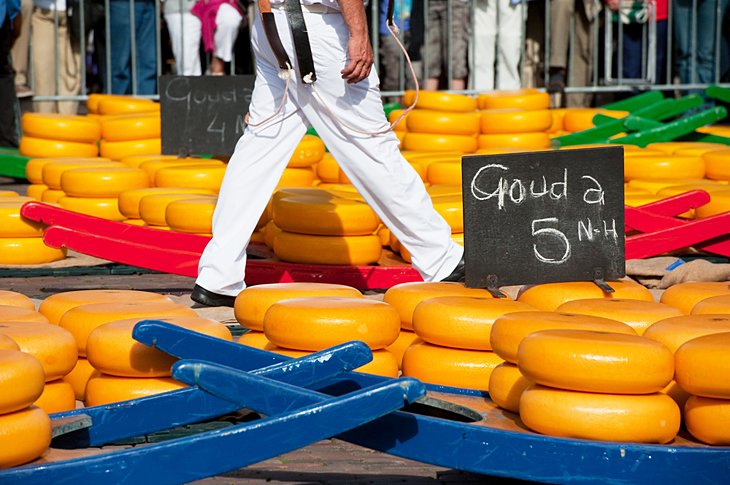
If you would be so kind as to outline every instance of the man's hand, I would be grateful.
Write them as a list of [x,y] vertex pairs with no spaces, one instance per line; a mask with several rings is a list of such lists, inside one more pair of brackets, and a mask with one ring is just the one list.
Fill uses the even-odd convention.
[[348,49],[349,61],[346,67],[341,71],[342,77],[349,83],[357,83],[368,77],[372,68],[374,57],[368,34],[368,27],[364,8],[362,0],[338,0],[344,20],[347,25],[350,34],[348,42]]
[[372,68],[374,58],[371,45],[367,36],[351,36],[348,43],[349,61],[346,67],[341,71],[342,77],[350,83],[357,83],[368,77]]

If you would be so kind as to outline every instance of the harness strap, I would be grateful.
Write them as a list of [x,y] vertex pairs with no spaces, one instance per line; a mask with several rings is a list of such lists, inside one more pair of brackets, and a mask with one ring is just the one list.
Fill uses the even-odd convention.
[[316,80],[316,76],[312,54],[308,36],[307,26],[304,20],[302,9],[299,0],[287,0],[287,11],[296,54],[300,71],[300,77],[305,84],[313,84]]
[[292,64],[284,48],[276,27],[275,17],[271,10],[270,0],[258,0],[259,11],[261,15],[264,31],[273,53],[277,60],[281,70],[286,70],[291,69]]

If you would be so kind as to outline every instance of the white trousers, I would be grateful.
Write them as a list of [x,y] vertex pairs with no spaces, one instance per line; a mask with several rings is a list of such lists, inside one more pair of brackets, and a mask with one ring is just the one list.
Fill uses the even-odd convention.
[[[200,19],[188,11],[180,13],[169,13],[164,15],[171,41],[173,54],[177,64],[177,75],[201,75],[201,67],[199,51],[201,36],[201,23]],[[233,47],[238,34],[238,30],[242,17],[235,8],[227,4],[222,4],[216,15],[216,30],[214,36],[215,50],[214,55],[226,62],[231,62]]]
[[[412,263],[426,281],[438,281],[451,274],[463,255],[463,248],[452,241],[450,227],[435,210],[420,178],[400,154],[396,136],[391,132],[379,135],[364,135],[351,130],[352,125],[369,132],[382,131],[387,125],[380,94],[378,77],[374,69],[367,79],[355,84],[345,83],[340,73],[347,63],[347,41],[350,34],[340,13],[319,14],[305,12],[317,77],[314,86],[302,84],[297,70],[289,86],[289,95],[281,113],[268,122],[256,127],[247,127],[229,162],[213,218],[213,237],[200,258],[197,283],[205,289],[221,294],[236,296],[245,286],[246,247],[257,222],[296,147],[310,125],[315,128],[352,183],[412,256]],[[278,65],[269,46],[258,15],[252,33],[252,45],[256,60],[256,80],[250,106],[250,121],[255,124],[271,116],[283,98],[286,82],[279,77]],[[296,60],[285,10],[274,9],[279,34],[290,59]],[[337,120],[345,120],[346,127]]]
[[524,4],[511,4],[510,0],[477,0],[474,13],[475,36],[474,45],[475,66],[474,73],[474,89],[485,91],[495,89],[517,89],[521,87],[519,68],[522,43],[522,11]]

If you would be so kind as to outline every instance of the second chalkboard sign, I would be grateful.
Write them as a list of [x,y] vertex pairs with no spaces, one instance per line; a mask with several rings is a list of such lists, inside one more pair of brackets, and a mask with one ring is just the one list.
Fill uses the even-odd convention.
[[221,155],[231,155],[246,125],[244,119],[249,107],[254,80],[254,76],[178,76],[168,75],[160,77],[161,125],[162,153],[181,156],[206,154]]
[[572,281],[590,281],[625,277],[623,166],[623,147],[602,148],[476,156],[466,156],[462,158],[466,284],[470,287],[494,287],[506,285]]

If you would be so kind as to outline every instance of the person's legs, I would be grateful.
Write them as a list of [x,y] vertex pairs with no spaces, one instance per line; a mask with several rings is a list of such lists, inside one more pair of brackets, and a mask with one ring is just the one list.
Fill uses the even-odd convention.
[[673,0],[673,8],[672,12],[674,32],[674,42],[676,57],[677,73],[679,77],[680,83],[688,83],[693,82],[694,77],[691,67],[691,62],[692,54],[691,47],[692,19],[694,14],[692,10],[692,0]]
[[[450,89],[455,90],[464,90],[466,87],[466,81],[469,69],[467,56],[469,39],[471,34],[470,29],[471,20],[470,15],[470,4],[461,2],[451,2],[451,25],[446,24],[448,29],[443,32],[451,31],[451,51],[450,56],[452,69],[451,72],[451,82]],[[444,55],[444,59],[449,59],[448,55]]]
[[[572,63],[570,72],[568,72],[568,86],[590,86],[592,78],[592,39],[593,35],[592,24],[588,19],[585,9],[582,2],[575,17],[574,32],[574,40],[571,52],[571,59]],[[589,93],[571,93],[566,96],[566,104],[570,107],[589,107],[592,101],[593,95]]]
[[[12,47],[11,53],[13,66],[15,70],[15,85],[26,89],[29,87],[28,67],[29,53],[30,27],[33,5],[32,0],[21,0],[21,30]],[[32,94],[28,90],[27,94]]]
[[[63,96],[75,96],[79,94],[80,88],[80,54],[77,48],[72,45],[68,32],[68,28],[66,19],[64,14],[64,20],[60,23],[58,31],[58,51],[60,55],[59,64],[60,74],[58,82],[59,88],[59,94]],[[78,101],[59,101],[57,104],[57,112],[64,114],[78,114]]]
[[114,94],[132,94],[131,77],[131,48],[130,25],[130,15],[129,2],[126,0],[110,0],[109,5],[110,27],[111,73],[110,72],[111,81],[111,92]]
[[497,76],[496,89],[517,89],[521,87],[520,74],[519,68],[523,41],[522,36],[523,26],[522,11],[526,7],[524,3],[514,4],[509,0],[497,0],[499,5],[499,23],[497,69]]
[[[36,96],[47,96],[56,94],[56,80],[57,76],[55,67],[56,39],[54,35],[54,21],[53,12],[46,10],[34,9],[31,20],[32,28],[32,56],[34,89]],[[56,103],[49,101],[33,101],[33,108],[34,112],[51,113],[56,112]]]
[[474,89],[486,91],[494,89],[494,80],[496,41],[497,23],[497,0],[477,0],[474,13],[474,57],[475,61],[474,70]]
[[717,11],[719,2],[721,20],[727,5],[727,0],[698,0],[697,45],[697,63],[696,67],[697,75],[697,82],[706,84],[718,82],[720,80],[716,78],[716,51],[715,47],[717,28]]
[[176,73],[179,75],[196,76],[201,74],[201,68],[199,51],[199,47],[201,35],[201,23],[199,19],[188,11],[183,13],[173,13],[165,14],[165,18],[172,45],[172,49],[176,64]]
[[237,37],[242,17],[240,13],[235,8],[228,4],[222,4],[219,8],[216,17],[216,30],[214,36],[215,49],[214,56],[220,59],[224,62],[231,62],[233,46]]
[[429,4],[428,13],[426,39],[423,56],[426,70],[426,77],[425,90],[438,90],[442,70],[442,61],[446,58],[444,54],[442,44],[444,44],[442,36],[447,30],[445,10],[445,3],[432,0]]
[[136,0],[135,5],[136,62],[137,64],[137,94],[144,95],[151,95],[157,93],[157,51],[155,14],[156,16],[155,2],[151,0]]
[[10,62],[10,51],[12,43],[11,23],[8,17],[5,22],[0,18],[0,147],[18,147],[18,129],[16,117],[17,98],[15,92],[15,77],[13,67]]
[[642,77],[642,43],[644,24],[631,23],[623,25],[623,48],[622,50],[623,62],[622,77],[629,79],[638,79]]
[[664,19],[656,22],[657,45],[656,50],[656,75],[655,79],[657,84],[665,84],[667,81],[667,42],[668,20]]
[[550,0],[550,46],[549,67],[567,69],[568,52],[570,37],[570,18],[575,14],[575,6],[576,0]]

